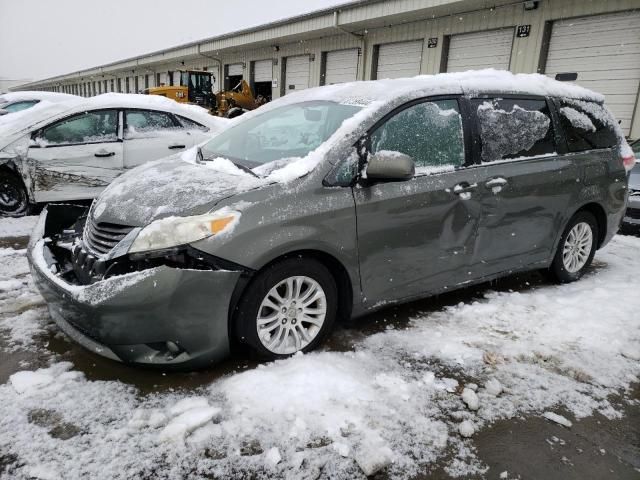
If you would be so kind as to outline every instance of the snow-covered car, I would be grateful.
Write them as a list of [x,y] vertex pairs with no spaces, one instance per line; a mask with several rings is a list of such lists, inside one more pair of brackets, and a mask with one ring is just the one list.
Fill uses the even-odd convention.
[[82,98],[77,96],[68,94],[51,92],[29,91],[16,92],[0,95],[0,116],[4,116],[10,114],[31,108],[43,101],[51,103],[61,103],[80,100]]
[[123,172],[148,161],[159,159],[190,148],[209,138],[223,127],[228,121],[208,114],[206,110],[196,106],[181,104],[162,97],[109,93],[79,101],[41,105],[5,117],[15,117],[9,122],[0,122],[0,214],[15,216],[26,214],[32,204],[44,202],[93,199],[113,180]]
[[640,228],[640,138],[630,145],[637,159],[635,165],[630,173],[629,182],[629,191],[628,204],[626,212],[622,222],[623,227],[636,229]]
[[333,85],[293,93],[244,115],[199,148],[175,158],[147,164],[116,179],[90,206],[50,205],[34,229],[28,250],[33,277],[58,325],[79,343],[111,359],[140,364],[202,366],[226,356],[234,340],[248,344],[259,355],[273,359],[314,349],[325,339],[335,319],[360,316],[389,304],[408,301],[526,270],[545,269],[560,282],[577,281],[589,266],[596,251],[612,239],[624,214],[628,171],[634,158],[619,126],[597,93],[539,75],[517,75],[494,70]]

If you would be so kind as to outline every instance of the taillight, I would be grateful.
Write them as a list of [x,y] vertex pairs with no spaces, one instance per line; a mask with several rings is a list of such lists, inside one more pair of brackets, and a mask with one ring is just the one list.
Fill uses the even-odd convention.
[[624,167],[625,167],[626,171],[630,171],[634,166],[636,162],[635,156],[634,155],[630,155],[622,158]]

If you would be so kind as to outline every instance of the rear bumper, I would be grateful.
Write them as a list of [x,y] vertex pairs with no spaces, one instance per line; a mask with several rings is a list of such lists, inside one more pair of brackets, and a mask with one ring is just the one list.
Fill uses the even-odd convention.
[[633,195],[629,197],[626,211],[623,218],[622,223],[624,226],[640,227],[640,195]]
[[28,251],[32,275],[36,284],[46,301],[52,318],[65,333],[87,349],[111,359],[134,364],[190,367],[198,367],[213,363],[229,354],[228,320],[230,299],[242,272],[211,270],[188,270],[163,266],[110,278],[85,286],[69,284],[54,274],[57,262],[42,236],[46,214],[45,210],[33,234]]

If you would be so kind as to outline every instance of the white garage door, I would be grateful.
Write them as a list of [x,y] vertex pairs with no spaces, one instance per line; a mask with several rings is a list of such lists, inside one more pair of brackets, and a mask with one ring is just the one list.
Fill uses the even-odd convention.
[[272,60],[263,60],[259,61],[254,61],[254,82],[271,82],[273,77],[272,68],[273,64]]
[[357,80],[358,66],[358,49],[343,50],[327,52],[326,56],[325,75],[325,85],[330,85],[340,83],[355,81]]
[[228,67],[228,76],[239,76],[243,75],[243,66],[240,62],[239,64],[229,64]]
[[622,121],[622,127],[625,134],[629,133],[640,82],[640,12],[626,12],[622,14],[614,14],[570,19],[554,22],[552,32],[546,66],[545,73],[553,77],[558,73],[577,73],[578,77],[576,83],[606,95],[606,102],[618,119]]
[[514,34],[513,28],[454,35],[450,39],[447,61],[447,72],[455,72],[488,68],[493,68],[501,70],[509,70],[510,59]]
[[309,87],[310,69],[309,55],[303,55],[301,56],[287,57],[286,60],[285,79],[286,77],[285,86],[285,94],[298,90],[302,90]]
[[393,78],[412,77],[420,73],[421,58],[422,56],[423,40],[406,42],[379,45],[377,64],[377,79]]

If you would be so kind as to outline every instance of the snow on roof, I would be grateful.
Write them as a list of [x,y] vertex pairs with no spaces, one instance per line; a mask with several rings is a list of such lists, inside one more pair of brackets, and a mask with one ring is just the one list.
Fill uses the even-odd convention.
[[82,98],[77,96],[63,93],[36,91],[22,91],[18,92],[7,93],[0,96],[0,104],[3,103],[28,100],[46,100],[52,103],[64,102],[67,101]]
[[87,98],[70,95],[66,102],[52,103],[47,100],[43,100],[32,108],[0,117],[0,149],[5,145],[4,139],[10,135],[14,135],[24,130],[42,126],[46,122],[56,117],[98,108],[143,108],[167,111],[186,117],[208,127],[214,132],[223,128],[229,123],[227,119],[210,115],[206,109],[195,105],[181,104],[161,96],[134,94],[109,93]]
[[387,101],[404,96],[416,97],[443,94],[466,94],[473,95],[487,93],[522,94],[563,97],[593,101],[600,103],[604,102],[604,96],[572,83],[560,82],[541,74],[516,74],[506,71],[490,69],[451,73],[445,73],[433,75],[423,75],[410,78],[388,79],[352,82],[309,89],[289,94],[284,98],[286,102],[295,102],[321,100],[332,100],[342,103],[367,105],[375,101]]
[[130,94],[116,93],[107,93],[88,98],[83,104],[78,106],[77,109],[88,108],[131,108],[154,109],[167,111],[190,118],[211,128],[218,129],[225,125],[228,120],[223,118],[214,116],[208,113],[208,111],[200,106],[180,103],[162,96],[156,95]]
[[81,101],[81,97],[75,97],[76,99],[70,101],[55,103],[50,102],[47,100],[43,100],[31,108],[6,115],[0,117],[0,148],[4,146],[8,137],[31,127],[39,124],[46,120],[71,110],[77,104]]

